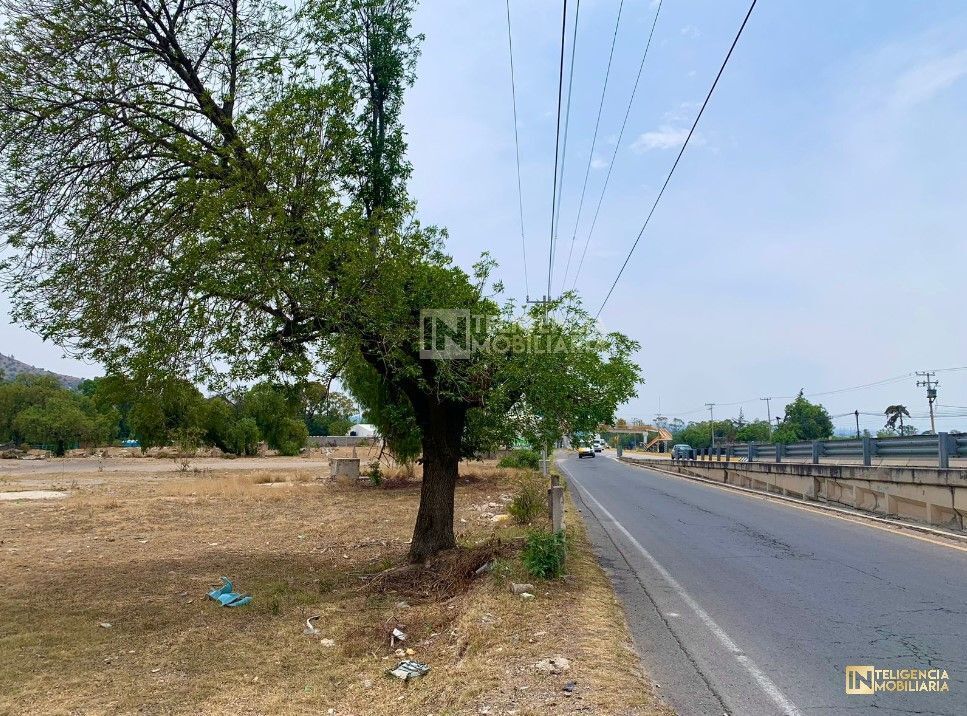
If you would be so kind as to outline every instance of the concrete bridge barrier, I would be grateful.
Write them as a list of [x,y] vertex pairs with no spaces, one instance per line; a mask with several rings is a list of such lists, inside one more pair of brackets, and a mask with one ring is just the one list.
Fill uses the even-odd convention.
[[798,463],[747,463],[688,460],[652,460],[625,455],[622,461],[661,469],[761,491],[845,506],[886,516],[895,516],[929,524],[962,530],[967,529],[967,470],[923,467],[838,465]]

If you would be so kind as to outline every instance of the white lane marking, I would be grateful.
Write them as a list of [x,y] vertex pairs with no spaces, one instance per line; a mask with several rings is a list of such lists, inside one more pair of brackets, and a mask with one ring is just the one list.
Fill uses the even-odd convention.
[[585,497],[601,511],[652,566],[705,625],[716,638],[735,658],[753,678],[765,694],[788,716],[801,716],[799,709],[786,697],[772,680],[746,655],[728,635],[711,617],[685,590],[674,578],[630,533],[614,516],[575,479],[565,467],[559,465]]

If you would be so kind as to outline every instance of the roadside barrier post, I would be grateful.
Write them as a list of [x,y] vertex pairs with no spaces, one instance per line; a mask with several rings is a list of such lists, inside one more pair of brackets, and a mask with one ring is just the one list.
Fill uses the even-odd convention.
[[951,452],[956,453],[955,437],[953,441],[948,432],[940,432],[938,435],[938,447],[939,467],[943,469],[948,469]]

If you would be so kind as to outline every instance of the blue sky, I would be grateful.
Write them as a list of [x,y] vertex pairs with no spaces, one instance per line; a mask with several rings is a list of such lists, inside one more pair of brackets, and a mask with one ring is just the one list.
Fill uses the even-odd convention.
[[[758,6],[666,194],[602,317],[605,327],[623,331],[640,341],[644,386],[622,414],[650,419],[660,408],[666,416],[700,420],[707,400],[723,404],[716,417],[737,413],[739,399],[748,418],[766,413],[759,396],[817,392],[859,385],[924,369],[967,366],[967,337],[962,326],[967,258],[967,144],[963,136],[967,108],[967,8],[960,2],[762,0]],[[413,172],[412,188],[423,220],[449,228],[451,253],[466,267],[485,249],[496,257],[508,294],[523,297],[525,291],[517,196],[504,0],[424,0],[414,24],[427,37],[406,112]],[[731,0],[665,0],[636,99],[577,288],[595,312],[632,243],[748,5]],[[512,0],[529,292],[540,295],[546,285],[560,13],[560,0]],[[582,1],[554,290],[560,289],[619,0]],[[576,251],[579,256],[654,13],[655,2],[626,0]],[[915,415],[927,412],[922,390],[911,379],[820,398],[833,415],[849,411],[880,412],[888,403],[904,402]],[[0,325],[0,351],[57,370],[93,375],[98,369],[60,358],[60,351],[14,327]],[[940,404],[967,407],[966,370],[941,373]],[[967,427],[965,419],[941,421],[937,427]],[[864,416],[861,425],[875,429],[883,420]]]

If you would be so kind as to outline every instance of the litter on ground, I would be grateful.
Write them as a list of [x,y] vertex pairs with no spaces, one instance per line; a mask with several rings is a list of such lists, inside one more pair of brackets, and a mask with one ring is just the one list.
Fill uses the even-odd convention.
[[404,681],[406,681],[426,675],[430,670],[430,666],[413,660],[403,660],[395,668],[388,671],[388,674]]
[[305,635],[317,635],[321,633],[319,629],[314,626],[313,622],[321,618],[321,615],[314,615],[309,617],[306,621],[306,626],[302,633]]
[[223,587],[209,591],[208,596],[212,599],[219,602],[222,606],[235,607],[246,605],[252,601],[251,595],[238,593],[234,591],[234,587],[231,580],[222,576]]

